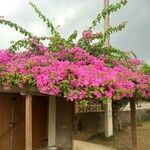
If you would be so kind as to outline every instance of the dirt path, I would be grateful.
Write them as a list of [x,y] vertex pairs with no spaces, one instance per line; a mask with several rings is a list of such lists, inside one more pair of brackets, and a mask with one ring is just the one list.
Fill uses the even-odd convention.
[[[113,137],[109,139],[105,139],[101,137],[97,138],[91,140],[91,142],[98,143],[103,145],[112,147],[118,150],[131,150],[131,129],[132,128],[128,127],[121,132],[116,132],[114,136],[115,137]],[[148,122],[144,122],[139,126],[138,127],[138,138],[139,146],[139,150],[150,150],[150,121],[146,121]]]
[[73,150],[115,150],[115,149],[100,145],[96,144],[88,143],[89,142],[84,142],[76,140],[75,139],[73,143],[74,147]]

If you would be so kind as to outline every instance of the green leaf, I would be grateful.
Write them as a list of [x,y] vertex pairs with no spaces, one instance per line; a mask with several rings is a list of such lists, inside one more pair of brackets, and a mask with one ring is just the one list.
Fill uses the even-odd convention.
[[32,37],[32,34],[25,29],[15,23],[14,23],[11,21],[3,19],[0,19],[0,24],[8,25],[9,27],[13,28],[17,31],[18,31],[22,34],[29,37]]
[[82,106],[87,107],[89,105],[89,101],[87,100],[81,100],[80,103]]
[[96,16],[96,17],[92,22],[92,24],[89,28],[90,31],[93,27],[94,29],[98,23],[100,23],[103,18],[104,20],[106,16],[111,14],[112,13],[117,11],[123,6],[127,4],[127,0],[120,0],[120,2],[117,2],[119,3],[109,5],[108,7],[103,9],[101,13]]
[[42,14],[42,13],[36,5],[31,2],[29,2],[32,7],[41,20],[43,20],[44,24],[45,22],[48,28],[49,29],[50,29],[52,34],[59,34],[59,33],[56,29],[51,21],[47,18],[46,17],[46,16]]

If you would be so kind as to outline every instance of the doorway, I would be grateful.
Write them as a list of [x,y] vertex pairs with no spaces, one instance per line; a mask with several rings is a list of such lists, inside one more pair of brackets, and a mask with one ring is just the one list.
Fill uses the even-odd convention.
[[[0,94],[0,144],[0,150],[25,150],[25,98],[22,96],[15,94]],[[48,133],[47,128],[47,110],[48,104],[47,97],[43,96],[33,96],[33,150],[34,150],[47,146],[47,140],[48,142],[47,133]]]

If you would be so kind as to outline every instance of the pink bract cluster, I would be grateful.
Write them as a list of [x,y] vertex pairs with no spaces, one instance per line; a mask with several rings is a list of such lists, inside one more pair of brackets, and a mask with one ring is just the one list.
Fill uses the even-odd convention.
[[[138,90],[143,97],[150,97],[150,77],[147,75],[145,75],[138,70],[134,71],[132,69],[125,67],[118,62],[117,61],[115,67],[109,67],[105,61],[105,59],[94,57],[96,56],[91,55],[82,49],[80,47],[76,46],[69,50],[65,49],[55,52],[49,51],[44,45],[39,45],[39,51],[34,52],[30,51],[19,53],[13,54],[6,50],[5,51],[1,50],[0,53],[0,80],[1,88],[8,87],[12,88],[16,87],[21,89],[33,87],[36,87],[39,93],[52,95],[56,96],[61,95],[72,101],[88,99],[97,99],[99,100],[103,98],[119,100],[125,97],[133,97],[134,93]],[[135,60],[130,60],[133,64],[138,65],[141,61],[133,59]]]
[[84,39],[90,40],[92,37],[92,31],[90,30],[85,31],[87,30],[83,31],[82,36],[83,40]]

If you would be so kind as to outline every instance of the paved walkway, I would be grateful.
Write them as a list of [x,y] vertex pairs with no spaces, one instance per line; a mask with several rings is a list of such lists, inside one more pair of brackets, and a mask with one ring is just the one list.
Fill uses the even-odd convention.
[[73,145],[73,150],[115,150],[115,149],[108,147],[96,144],[85,142],[80,141],[76,140],[74,140]]

